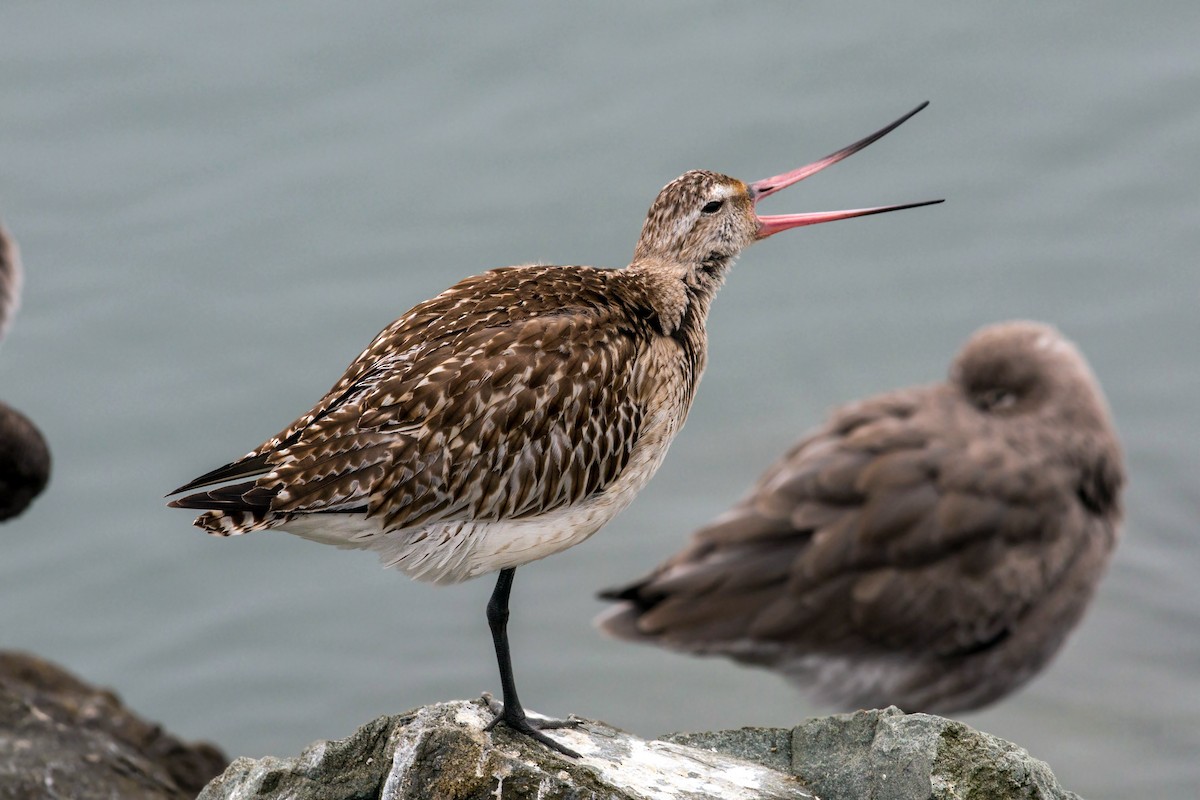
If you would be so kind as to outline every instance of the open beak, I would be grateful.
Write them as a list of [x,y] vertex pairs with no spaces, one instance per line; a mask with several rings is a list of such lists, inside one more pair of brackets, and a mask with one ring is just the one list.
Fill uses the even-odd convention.
[[[927,101],[897,120],[876,132],[822,159],[795,170],[749,184],[751,199],[755,203],[832,165],[863,149],[892,131],[927,106]],[[757,238],[762,239],[784,230],[796,227],[934,204],[944,202],[940,200],[849,210],[778,215],[757,215],[760,225]]]

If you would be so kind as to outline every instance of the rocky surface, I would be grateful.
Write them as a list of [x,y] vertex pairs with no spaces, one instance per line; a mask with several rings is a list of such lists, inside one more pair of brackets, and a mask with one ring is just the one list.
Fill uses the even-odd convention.
[[648,742],[599,722],[584,721],[578,729],[551,732],[583,757],[574,761],[502,728],[489,733],[483,730],[491,716],[482,702],[459,701],[424,707],[407,714],[376,719],[344,740],[314,743],[296,758],[238,759],[200,794],[201,800],[297,798],[303,800],[438,798],[448,800],[535,798],[539,800],[687,800],[691,798],[921,799],[1024,800],[1079,799],[1060,787],[1047,766],[1013,745],[950,720],[891,709],[815,719],[791,729],[754,728],[703,734],[677,734]]
[[216,748],[207,744],[187,744],[129,711],[114,693],[91,686],[56,665],[32,655],[15,652],[0,652],[0,800],[28,800],[32,798],[69,798],[73,800],[179,800],[192,797],[228,764],[228,759]]
[[907,714],[894,707],[811,719],[791,729],[753,728],[712,733],[666,735],[665,740],[736,755],[787,771],[802,780],[822,800],[926,800],[1080,800],[1079,796],[1062,788],[1048,766],[1018,746],[955,721],[927,714]]
[[238,759],[200,795],[201,800],[224,798],[300,798],[316,800],[385,798],[392,800],[437,798],[441,800],[536,798],[540,800],[649,800],[689,800],[703,798],[791,798],[812,800],[812,796],[796,778],[742,759],[665,742],[647,742],[598,722],[584,722],[579,729],[552,731],[554,736],[583,755],[576,761],[501,728],[489,733],[482,730],[492,716],[482,702],[459,701],[424,707],[404,715],[378,718],[342,741],[314,743],[296,758]]

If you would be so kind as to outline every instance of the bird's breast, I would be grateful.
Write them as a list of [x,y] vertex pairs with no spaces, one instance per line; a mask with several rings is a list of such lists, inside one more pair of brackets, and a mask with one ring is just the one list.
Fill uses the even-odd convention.
[[661,466],[669,446],[684,423],[693,398],[700,364],[686,356],[678,342],[668,337],[658,337],[650,341],[638,355],[635,380],[630,384],[642,409],[642,423],[632,441],[624,467],[604,488],[578,501],[538,514],[516,518],[441,521],[413,528],[369,531],[341,538],[340,545],[375,550],[383,562],[419,580],[443,584],[456,583],[497,570],[515,567],[558,553],[589,538],[632,502]]

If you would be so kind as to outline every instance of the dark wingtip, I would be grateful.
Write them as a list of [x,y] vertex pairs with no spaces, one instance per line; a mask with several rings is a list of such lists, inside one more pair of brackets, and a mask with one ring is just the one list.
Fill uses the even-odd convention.
[[604,589],[597,593],[598,599],[612,602],[633,604],[639,611],[644,611],[652,607],[660,598],[649,598],[643,593],[646,586],[646,581],[639,581],[628,585]]
[[170,501],[167,506],[171,508],[178,508],[198,510],[210,510],[218,505],[208,492],[201,492]]
[[198,488],[263,474],[269,471],[268,452],[257,456],[242,459],[222,466],[208,472],[164,495],[168,497]]
[[599,591],[596,598],[606,601],[618,601],[630,599],[624,595],[629,591],[628,587],[624,589],[612,588]]
[[222,486],[212,489],[188,495],[169,502],[167,507],[206,510],[243,511],[263,511],[269,509],[276,492],[257,486],[253,481]]
[[173,490],[163,497],[168,497],[185,492],[214,483],[218,483],[225,479],[220,476],[224,473],[228,472],[233,465],[229,464],[218,468],[196,478]]

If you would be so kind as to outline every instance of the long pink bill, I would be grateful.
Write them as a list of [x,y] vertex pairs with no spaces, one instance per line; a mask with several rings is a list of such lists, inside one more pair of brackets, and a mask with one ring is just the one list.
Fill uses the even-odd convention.
[[892,131],[926,107],[930,102],[925,101],[907,114],[872,134],[813,163],[785,173],[761,180],[750,184],[751,195],[755,201],[771,195],[812,175],[860,151]]
[[[751,197],[755,203],[824,169],[848,157],[870,145],[895,129],[928,105],[926,101],[895,121],[868,136],[817,161],[794,170],[749,184]],[[759,239],[790,228],[940,203],[942,199],[915,203],[851,210],[768,216],[759,216],[760,224]]]
[[797,227],[912,208],[942,203],[943,199],[860,209],[823,212],[814,212],[779,215],[758,215],[760,226],[757,238],[762,239],[784,230]]

